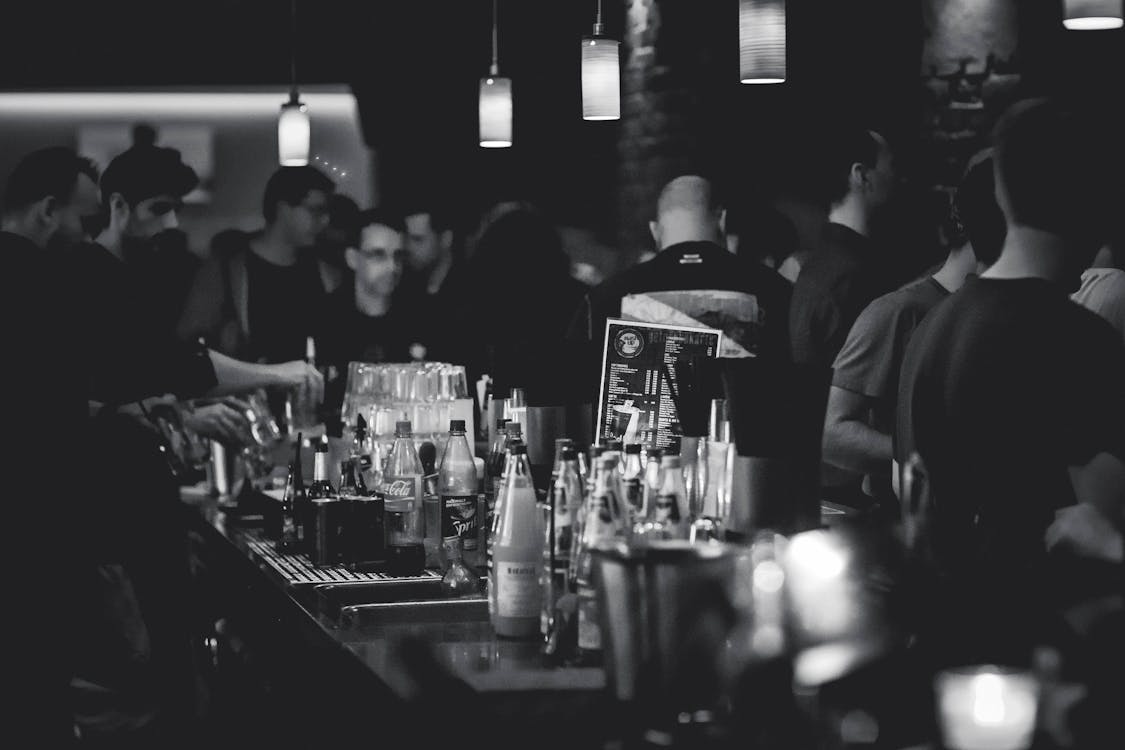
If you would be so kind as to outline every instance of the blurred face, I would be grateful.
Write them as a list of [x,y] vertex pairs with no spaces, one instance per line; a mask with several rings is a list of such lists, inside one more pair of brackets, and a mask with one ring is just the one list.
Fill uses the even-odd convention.
[[314,245],[318,237],[328,224],[329,219],[328,196],[323,190],[311,190],[300,203],[293,205],[282,202],[278,205],[278,217],[284,221],[287,237],[295,247],[309,247]]
[[434,229],[429,213],[419,213],[405,217],[407,262],[411,270],[424,272],[433,268],[441,257],[447,243],[448,232],[437,233]]
[[867,196],[869,205],[875,208],[885,205],[893,196],[898,177],[896,173],[893,156],[887,143],[878,133],[870,133],[879,145],[878,157],[874,168],[867,172]]
[[145,199],[133,206],[125,226],[124,236],[132,240],[147,241],[163,230],[178,228],[178,212],[182,207],[182,201],[177,197],[165,194]]
[[50,246],[63,248],[71,246],[88,239],[100,223],[100,208],[98,187],[86,174],[79,174],[73,193],[68,203],[55,205],[53,215],[56,226],[49,240]]
[[346,256],[348,266],[354,271],[357,285],[368,294],[382,296],[389,296],[393,293],[401,278],[405,256],[404,244],[402,234],[392,228],[379,224],[365,226],[361,231],[359,247],[347,249]]

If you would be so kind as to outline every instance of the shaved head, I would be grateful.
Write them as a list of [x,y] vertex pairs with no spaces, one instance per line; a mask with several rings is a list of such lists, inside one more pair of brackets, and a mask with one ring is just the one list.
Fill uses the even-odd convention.
[[688,241],[716,241],[722,233],[723,210],[716,204],[713,187],[708,179],[698,175],[684,175],[675,178],[666,184],[659,196],[657,207],[657,219],[651,226],[654,238],[660,249],[676,243]]

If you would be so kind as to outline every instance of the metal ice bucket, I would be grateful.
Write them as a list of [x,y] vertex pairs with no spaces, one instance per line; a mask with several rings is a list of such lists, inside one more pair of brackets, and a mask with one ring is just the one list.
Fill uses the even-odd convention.
[[721,662],[727,636],[737,619],[734,603],[737,561],[747,548],[721,543],[693,544],[680,540],[654,540],[643,545],[601,544],[593,550],[607,685],[618,700],[634,702],[660,715],[673,717],[684,712],[714,710],[722,694]]

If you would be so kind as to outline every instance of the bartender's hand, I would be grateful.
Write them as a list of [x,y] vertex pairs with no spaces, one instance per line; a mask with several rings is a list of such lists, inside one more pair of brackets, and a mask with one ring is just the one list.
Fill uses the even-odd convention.
[[219,440],[226,443],[237,444],[248,443],[250,434],[250,426],[243,412],[225,403],[217,403],[197,408],[185,414],[184,425],[198,436]]
[[1092,504],[1081,503],[1058,510],[1054,521],[1047,530],[1045,537],[1048,550],[1058,550],[1071,552],[1077,556],[1117,562],[1125,561],[1125,539],[1109,520]]
[[321,403],[323,399],[324,379],[320,372],[313,366],[303,361],[298,360],[272,366],[278,381],[278,385],[284,388],[304,388],[312,403]]

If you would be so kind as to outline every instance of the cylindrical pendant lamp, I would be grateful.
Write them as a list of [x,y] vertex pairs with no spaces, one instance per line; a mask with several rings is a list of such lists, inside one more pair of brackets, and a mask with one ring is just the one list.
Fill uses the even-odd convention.
[[786,15],[785,0],[739,0],[740,83],[751,84],[783,83],[786,79]]
[[620,84],[619,41],[605,36],[600,0],[592,35],[584,36],[581,41],[581,83],[583,114],[584,120],[620,120]]
[[294,90],[289,101],[282,105],[278,122],[278,138],[279,160],[281,166],[307,166],[309,157],[311,133],[310,122],[306,105],[300,102]]
[[1125,23],[1123,12],[1124,0],[1063,0],[1063,25],[1070,30],[1097,30],[1121,28]]
[[509,78],[492,75],[480,80],[479,103],[479,146],[486,148],[503,148],[512,146],[512,84]]

